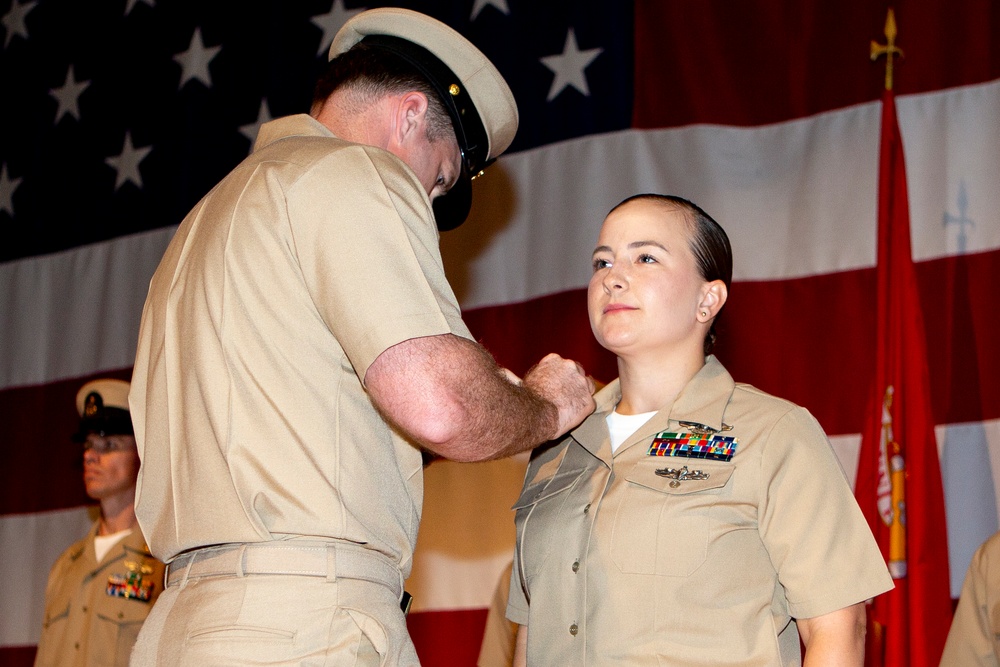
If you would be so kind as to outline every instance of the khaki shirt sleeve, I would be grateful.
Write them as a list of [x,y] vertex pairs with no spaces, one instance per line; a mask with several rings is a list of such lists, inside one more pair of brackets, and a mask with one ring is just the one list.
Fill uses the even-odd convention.
[[506,611],[506,618],[512,622],[521,625],[528,625],[529,613],[529,607],[525,592],[522,586],[519,560],[515,555],[510,581]]
[[785,591],[790,613],[794,618],[810,618],[832,612],[866,600],[894,587],[884,560],[833,450],[818,423],[804,408],[795,407],[779,419],[768,437],[762,457],[761,481],[762,485],[759,523],[761,535]]
[[983,544],[975,553],[966,574],[959,601],[946,642],[940,665],[946,667],[953,665],[991,667],[1000,667],[1000,533],[997,533]]
[[52,664],[57,660],[65,633],[65,626],[73,591],[67,590],[66,571],[71,561],[70,555],[81,548],[79,541],[62,553],[50,570],[45,589],[44,610],[41,633],[36,651],[35,665]]
[[370,364],[387,348],[411,338],[451,333],[471,339],[462,320],[458,303],[445,277],[430,201],[413,174],[393,155],[371,147],[353,146],[333,152],[319,161],[290,186],[287,203],[293,241],[306,287],[324,321],[344,350],[362,382]]

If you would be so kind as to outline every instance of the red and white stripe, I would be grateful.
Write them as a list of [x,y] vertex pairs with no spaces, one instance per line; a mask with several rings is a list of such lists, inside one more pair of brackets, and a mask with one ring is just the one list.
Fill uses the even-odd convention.
[[[699,203],[727,228],[735,250],[735,285],[721,327],[720,351],[735,377],[808,406],[825,426],[849,474],[853,474],[872,359],[879,104],[867,103],[779,123],[750,127],[702,125],[592,135],[507,156],[478,181],[472,220],[441,238],[446,267],[473,330],[501,362],[520,373],[551,349],[580,359],[600,381],[614,378],[613,360],[592,343],[583,297],[598,226],[609,208],[628,195],[645,191],[676,193]],[[4,602],[0,647],[32,646],[38,639],[45,576],[59,552],[84,533],[88,522],[78,472],[58,443],[67,440],[75,419],[72,398],[83,379],[108,372],[128,378],[146,286],[173,230],[165,229],[1,265],[0,418],[7,427],[8,487],[0,491],[0,598]],[[1000,316],[992,286],[1000,271],[1000,80],[897,98],[906,155],[913,243],[925,313],[932,378],[955,378],[954,384],[934,387],[939,444],[946,459],[979,442],[975,455],[985,457],[991,489],[964,489],[973,507],[984,497],[995,503],[1000,472]],[[409,588],[416,597],[410,624],[426,661],[446,632],[458,665],[478,650],[478,629],[500,572],[512,552],[511,505],[519,490],[524,457],[484,464],[435,463],[427,469],[425,516]],[[960,580],[977,534],[974,526],[964,544],[952,544],[952,581]],[[40,415],[35,407],[63,394],[65,413]],[[944,223],[963,214],[970,221],[962,249],[957,225]],[[964,305],[955,303],[955,271],[965,274]],[[957,324],[950,316],[960,310],[967,317]]]

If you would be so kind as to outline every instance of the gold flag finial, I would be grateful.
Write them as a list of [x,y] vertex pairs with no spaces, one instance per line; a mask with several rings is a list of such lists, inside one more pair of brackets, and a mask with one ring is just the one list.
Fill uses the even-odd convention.
[[893,90],[893,55],[903,56],[902,50],[895,46],[895,40],[897,32],[893,9],[890,7],[887,14],[884,33],[887,39],[887,44],[882,45],[872,40],[870,48],[870,55],[872,62],[882,55],[886,55],[887,59],[885,82],[885,90]]

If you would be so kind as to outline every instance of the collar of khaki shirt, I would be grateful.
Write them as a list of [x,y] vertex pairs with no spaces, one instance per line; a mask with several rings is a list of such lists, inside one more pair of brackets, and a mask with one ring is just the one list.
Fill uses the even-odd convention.
[[[685,387],[671,407],[662,409],[627,439],[616,451],[614,455],[618,456],[627,449],[662,431],[671,430],[685,430],[680,425],[680,421],[697,423],[721,432],[725,412],[735,388],[735,381],[714,355],[708,355],[705,364]],[[620,383],[617,379],[607,385],[595,395],[597,406],[596,411],[571,433],[574,439],[595,456],[610,466],[611,462],[610,440],[605,419],[621,399]]]

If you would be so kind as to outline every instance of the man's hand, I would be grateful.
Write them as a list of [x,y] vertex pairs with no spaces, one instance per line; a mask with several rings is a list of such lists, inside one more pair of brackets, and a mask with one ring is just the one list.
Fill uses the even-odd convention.
[[406,340],[384,351],[368,368],[365,378],[366,388],[375,406],[391,424],[421,447],[441,456],[458,461],[478,461],[514,455],[561,435],[578,424],[594,409],[593,384],[576,362],[550,354],[529,371],[522,382],[515,374],[498,366],[490,354],[477,343],[447,334]]
[[594,384],[592,378],[588,377],[581,366],[575,361],[563,358],[557,354],[551,352],[527,372],[523,381],[523,385],[554,405],[558,412],[558,422],[556,430],[549,436],[550,440],[559,437],[581,423],[597,407],[593,398]]

